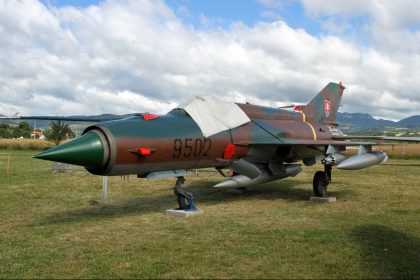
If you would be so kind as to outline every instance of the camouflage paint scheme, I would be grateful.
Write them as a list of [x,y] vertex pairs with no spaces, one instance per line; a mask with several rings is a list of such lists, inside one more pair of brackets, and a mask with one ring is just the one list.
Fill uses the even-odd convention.
[[[216,188],[239,188],[298,175],[302,171],[300,161],[305,165],[312,165],[320,161],[324,166],[324,170],[316,172],[313,179],[313,189],[316,196],[325,196],[328,185],[331,181],[332,166],[345,170],[355,170],[386,162],[388,158],[385,152],[372,150],[373,142],[358,142],[353,140],[386,140],[410,142],[420,142],[420,138],[373,136],[345,136],[337,127],[336,117],[344,89],[341,83],[329,83],[314,99],[305,106],[295,106],[294,111],[247,104],[237,104],[248,117],[250,121],[238,127],[220,132],[209,137],[205,137],[196,122],[182,109],[175,109],[163,116],[152,115],[148,113],[135,115],[127,118],[102,122],[87,128],[81,137],[33,156],[37,158],[84,166],[90,173],[110,176],[135,174],[139,177],[154,178],[177,177],[177,182],[173,190],[179,197],[184,196],[192,202],[192,195],[187,195],[180,187],[183,182],[183,177],[188,169],[213,167],[217,169],[230,168],[235,171],[235,175],[228,179],[215,185]],[[360,146],[357,155],[347,156],[342,153],[349,146]],[[186,203],[180,204],[180,209],[186,209]],[[23,117],[36,119],[53,117]],[[187,208],[194,207],[194,203],[189,203]]]
[[[341,84],[330,83],[306,106],[300,107],[297,111],[293,111],[247,104],[237,104],[250,118],[251,122],[228,131],[224,131],[207,138],[204,137],[196,123],[183,109],[175,109],[163,116],[148,120],[141,115],[102,123],[88,127],[84,132],[82,137],[40,154],[34,157],[44,159],[60,161],[85,166],[89,172],[99,175],[117,175],[136,174],[142,177],[152,172],[170,170],[187,169],[211,167],[229,167],[232,162],[239,159],[244,159],[262,169],[266,168],[270,161],[274,161],[278,164],[295,162],[303,160],[305,164],[311,165],[315,163],[315,156],[325,154],[328,145],[349,145],[343,141],[337,141],[332,137],[341,133],[334,128],[337,124],[335,120],[344,88]],[[75,147],[87,136],[96,138],[96,147],[102,146],[104,153],[84,151],[83,156],[76,159],[65,156],[59,152]],[[224,158],[224,154],[228,144],[234,144],[234,155],[230,158]],[[150,150],[150,154],[144,155],[139,152],[139,148],[146,148]],[[57,153],[51,157],[51,152],[58,148]],[[95,157],[99,159],[88,160]]]

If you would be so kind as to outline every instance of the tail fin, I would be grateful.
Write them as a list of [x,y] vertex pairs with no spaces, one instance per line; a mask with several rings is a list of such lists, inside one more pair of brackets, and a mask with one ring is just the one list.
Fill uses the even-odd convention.
[[306,117],[318,123],[325,124],[338,125],[336,118],[337,114],[340,104],[343,92],[345,88],[340,82],[339,84],[330,82],[324,89],[322,89],[319,93],[309,104],[305,106],[302,110]]

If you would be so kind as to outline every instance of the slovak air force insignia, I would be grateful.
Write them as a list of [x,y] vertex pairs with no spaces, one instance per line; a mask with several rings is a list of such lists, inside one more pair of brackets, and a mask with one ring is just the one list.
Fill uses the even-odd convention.
[[326,118],[329,118],[331,109],[331,101],[329,99],[325,99],[324,108]]

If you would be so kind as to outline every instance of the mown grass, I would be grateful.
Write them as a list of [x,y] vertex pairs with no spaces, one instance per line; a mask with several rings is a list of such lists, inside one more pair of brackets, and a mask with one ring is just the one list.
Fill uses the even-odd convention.
[[378,166],[358,171],[334,171],[330,194],[338,198],[335,204],[319,204],[310,202],[312,175],[320,166],[306,168],[296,177],[249,188],[242,196],[209,188],[222,178],[216,175],[205,177],[188,177],[186,188],[194,192],[201,214],[185,219],[164,216],[164,210],[175,207],[176,203],[171,190],[174,180],[149,181],[132,177],[125,181],[118,177],[110,177],[107,205],[100,204],[101,178],[81,172],[66,174],[52,174],[50,162],[29,159],[30,151],[13,151],[9,178],[5,176],[5,157],[0,149],[0,278],[420,278],[420,195],[418,183],[420,161],[391,160],[390,165]]

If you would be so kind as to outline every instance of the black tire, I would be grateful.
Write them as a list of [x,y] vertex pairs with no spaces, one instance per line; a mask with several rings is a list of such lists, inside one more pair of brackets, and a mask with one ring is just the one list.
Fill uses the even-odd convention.
[[313,190],[316,196],[321,197],[325,197],[326,195],[328,183],[328,179],[326,173],[322,171],[317,171],[314,176],[313,181]]

